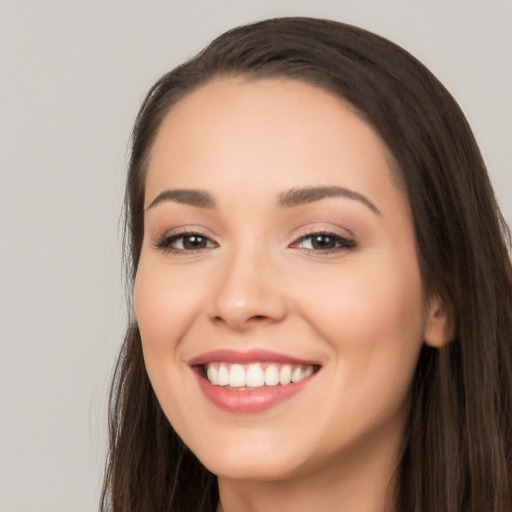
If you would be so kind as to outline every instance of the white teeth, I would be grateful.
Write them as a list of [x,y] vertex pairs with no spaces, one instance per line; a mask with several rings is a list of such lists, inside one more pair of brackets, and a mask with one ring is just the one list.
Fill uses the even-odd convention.
[[293,369],[291,376],[291,380],[294,384],[295,383],[301,380],[302,372],[301,368],[300,367],[296,367],[298,368]]
[[227,368],[224,364],[221,364],[218,371],[218,385],[221,386],[225,386],[229,385],[229,372]]
[[286,385],[290,383],[291,381],[292,370],[290,365],[285,365],[281,368],[279,376],[279,381],[281,385]]
[[246,385],[249,387],[262,387],[265,383],[265,373],[259,364],[251,364],[248,368],[246,375]]
[[241,365],[235,364],[231,366],[229,373],[229,383],[230,387],[244,387],[246,384],[246,377],[244,369]]
[[265,384],[268,386],[274,386],[278,384],[279,384],[279,371],[276,365],[270,364],[265,371]]
[[211,384],[219,386],[228,386],[234,388],[257,388],[265,386],[287,385],[291,383],[296,383],[310,376],[314,373],[314,369],[313,365],[299,365],[272,363],[253,363],[245,365],[225,363],[209,363],[205,365],[207,378]]
[[207,376],[209,381],[214,385],[219,385],[218,372],[214,365],[209,365],[207,372]]
[[305,367],[302,373],[302,377],[301,380],[306,378],[313,374],[313,367],[311,366],[307,366],[309,367]]

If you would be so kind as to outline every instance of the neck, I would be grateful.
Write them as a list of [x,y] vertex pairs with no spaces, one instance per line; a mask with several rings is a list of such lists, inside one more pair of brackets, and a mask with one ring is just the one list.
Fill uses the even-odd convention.
[[295,512],[331,512],[336,509],[345,512],[388,512],[393,510],[394,492],[396,488],[395,476],[401,452],[401,439],[397,439],[397,444],[393,443],[379,449],[370,443],[351,451],[358,453],[343,454],[343,460],[338,459],[323,465],[321,471],[311,471],[282,480],[272,481],[259,481],[241,480],[219,477],[220,504],[217,512]]

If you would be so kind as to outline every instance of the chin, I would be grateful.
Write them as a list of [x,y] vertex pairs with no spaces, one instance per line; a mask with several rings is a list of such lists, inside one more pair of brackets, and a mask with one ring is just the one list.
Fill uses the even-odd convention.
[[242,458],[238,455],[233,457],[222,457],[212,461],[206,460],[203,463],[210,471],[219,477],[235,480],[258,481],[265,482],[285,480],[297,472],[297,461],[293,462],[275,458],[271,460],[255,459],[250,460],[246,458]]
[[261,432],[260,435],[247,436],[246,441],[242,439],[235,440],[236,436],[230,436],[229,440],[207,440],[207,446],[190,447],[195,454],[207,469],[218,476],[231,479],[269,481],[282,480],[297,472],[303,465],[299,447],[287,446],[278,440],[271,440]]

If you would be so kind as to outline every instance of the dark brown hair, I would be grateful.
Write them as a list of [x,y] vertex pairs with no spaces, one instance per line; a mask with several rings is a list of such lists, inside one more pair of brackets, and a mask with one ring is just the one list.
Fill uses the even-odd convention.
[[[510,237],[495,200],[482,158],[464,115],[450,94],[420,62],[395,44],[359,28],[327,20],[300,18],[273,19],[239,27],[220,36],[196,57],[163,76],[150,90],[135,121],[125,197],[125,234],[128,283],[131,294],[142,244],[145,170],[153,141],[163,118],[176,102],[214,77],[234,75],[248,78],[285,77],[313,84],[344,98],[377,130],[391,151],[411,208],[423,281],[428,292],[442,297],[454,327],[455,338],[442,349],[423,348],[416,371],[408,427],[394,495],[397,512],[511,512],[512,504],[512,271],[509,252]],[[205,469],[178,437],[166,419],[152,389],[144,366],[139,330],[132,315],[118,362],[110,396],[110,446],[100,510],[117,512],[214,511],[219,495],[215,476]]]

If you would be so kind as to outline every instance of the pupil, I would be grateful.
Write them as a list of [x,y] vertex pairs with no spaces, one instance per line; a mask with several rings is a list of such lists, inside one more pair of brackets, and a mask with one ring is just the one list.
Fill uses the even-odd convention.
[[326,235],[318,235],[313,238],[312,243],[313,248],[318,249],[325,249],[334,248],[335,244],[335,240],[331,237]]
[[192,236],[185,237],[183,243],[185,249],[196,249],[200,248],[205,247],[206,243],[206,241],[204,237],[197,235],[190,235]]

